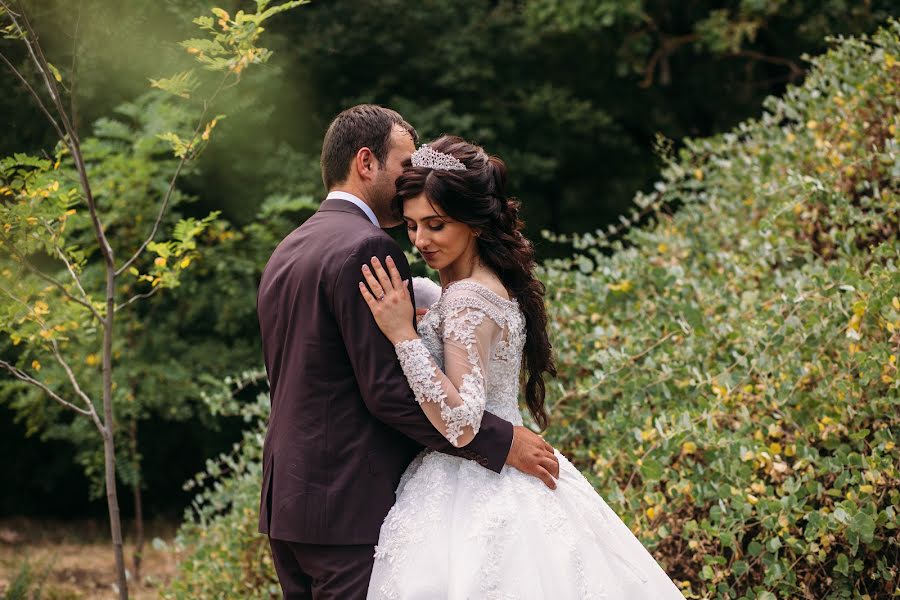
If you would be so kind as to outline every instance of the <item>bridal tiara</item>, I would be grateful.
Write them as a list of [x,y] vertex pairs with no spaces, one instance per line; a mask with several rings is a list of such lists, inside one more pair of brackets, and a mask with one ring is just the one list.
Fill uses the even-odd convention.
[[417,167],[423,167],[435,170],[445,170],[449,171],[460,170],[467,170],[466,166],[458,159],[448,154],[437,151],[433,149],[426,144],[423,144],[412,154],[411,158],[412,166]]

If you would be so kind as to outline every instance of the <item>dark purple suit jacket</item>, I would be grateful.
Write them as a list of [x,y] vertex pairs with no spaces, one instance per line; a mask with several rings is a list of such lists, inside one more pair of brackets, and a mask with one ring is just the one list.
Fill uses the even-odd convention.
[[370,222],[361,209],[342,199],[325,200],[317,212],[279,244],[263,271],[258,297],[258,312],[271,397],[271,412],[263,453],[263,474],[259,531],[279,540],[315,544],[342,545],[377,543],[381,524],[395,500],[395,491],[404,470],[423,446],[475,460],[488,469],[500,472],[512,442],[512,424],[486,412],[478,436],[464,448],[457,450],[431,425],[414,398],[391,345],[378,328],[357,287],[362,278],[360,267],[374,256],[392,256],[405,280],[411,275],[403,253],[391,237]]

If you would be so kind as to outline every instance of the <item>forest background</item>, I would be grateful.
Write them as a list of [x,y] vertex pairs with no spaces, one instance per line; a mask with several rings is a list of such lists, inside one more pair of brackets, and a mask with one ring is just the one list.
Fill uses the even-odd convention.
[[[509,162],[514,193],[522,199],[529,233],[545,260],[573,254],[570,236],[554,243],[540,235],[543,230],[565,235],[609,230],[611,237],[646,218],[635,192],[653,192],[660,170],[688,138],[703,138],[725,131],[760,112],[764,99],[803,81],[810,66],[805,57],[828,48],[827,36],[869,34],[892,15],[892,2],[810,2],[756,1],[675,3],[632,0],[404,2],[318,1],[281,15],[266,31],[274,57],[264,69],[248,72],[241,86],[219,96],[216,110],[229,116],[217,124],[213,142],[181,178],[165,226],[171,231],[178,219],[216,215],[200,238],[194,265],[180,274],[179,284],[136,308],[120,350],[131,356],[120,386],[136,401],[121,414],[122,484],[140,493],[122,495],[122,515],[130,519],[140,495],[145,516],[179,517],[193,494],[182,485],[243,436],[245,418],[223,415],[214,400],[225,377],[258,369],[260,348],[255,317],[255,282],[276,241],[311,213],[323,195],[317,161],[322,134],[335,113],[357,102],[377,102],[399,110],[417,127],[423,141],[449,131],[477,141]],[[177,43],[193,35],[197,4],[183,0],[118,2],[91,0],[75,2],[23,2],[48,54],[70,85],[75,128],[95,144],[95,159],[107,169],[108,183],[122,204],[119,218],[141,220],[141,204],[164,189],[176,161],[158,148],[115,162],[117,144],[154,138],[159,131],[182,124],[191,108],[166,105],[148,81],[182,69],[194,57]],[[100,445],[88,430],[23,386],[6,381],[1,388],[0,451],[16,459],[6,464],[11,487],[0,498],[0,514],[71,517],[103,514]],[[56,136],[15,79],[4,73],[0,98],[0,156],[52,154]],[[25,48],[6,40],[1,47],[13,64],[30,73]],[[257,381],[250,374],[240,399],[252,401]],[[97,369],[97,356],[86,352],[81,370]],[[16,354],[12,338],[2,340],[4,357]],[[235,2],[218,4],[230,15],[242,6]]]

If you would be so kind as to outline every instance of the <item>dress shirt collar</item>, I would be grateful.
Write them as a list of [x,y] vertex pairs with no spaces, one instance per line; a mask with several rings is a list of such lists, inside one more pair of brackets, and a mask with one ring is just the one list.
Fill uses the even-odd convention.
[[359,207],[366,215],[375,226],[380,228],[380,225],[376,216],[370,207],[362,200],[356,196],[348,192],[342,191],[330,191],[325,199],[340,199],[345,200]]

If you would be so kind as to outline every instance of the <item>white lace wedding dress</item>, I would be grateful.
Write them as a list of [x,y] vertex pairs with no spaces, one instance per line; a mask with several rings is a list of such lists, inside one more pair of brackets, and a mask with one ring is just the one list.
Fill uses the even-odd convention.
[[[368,595],[370,599],[460,600],[529,599],[683,599],[680,592],[637,539],[571,463],[557,451],[561,470],[556,491],[548,489],[540,480],[506,465],[499,475],[472,461],[428,450],[415,459],[400,480],[396,503],[382,524]],[[519,373],[525,339],[524,317],[515,301],[505,299],[480,284],[468,280],[451,284],[417,327],[421,340],[397,344],[397,354],[415,395],[430,420],[454,445],[464,445],[476,434],[485,409],[517,425],[523,424],[518,405]]]

